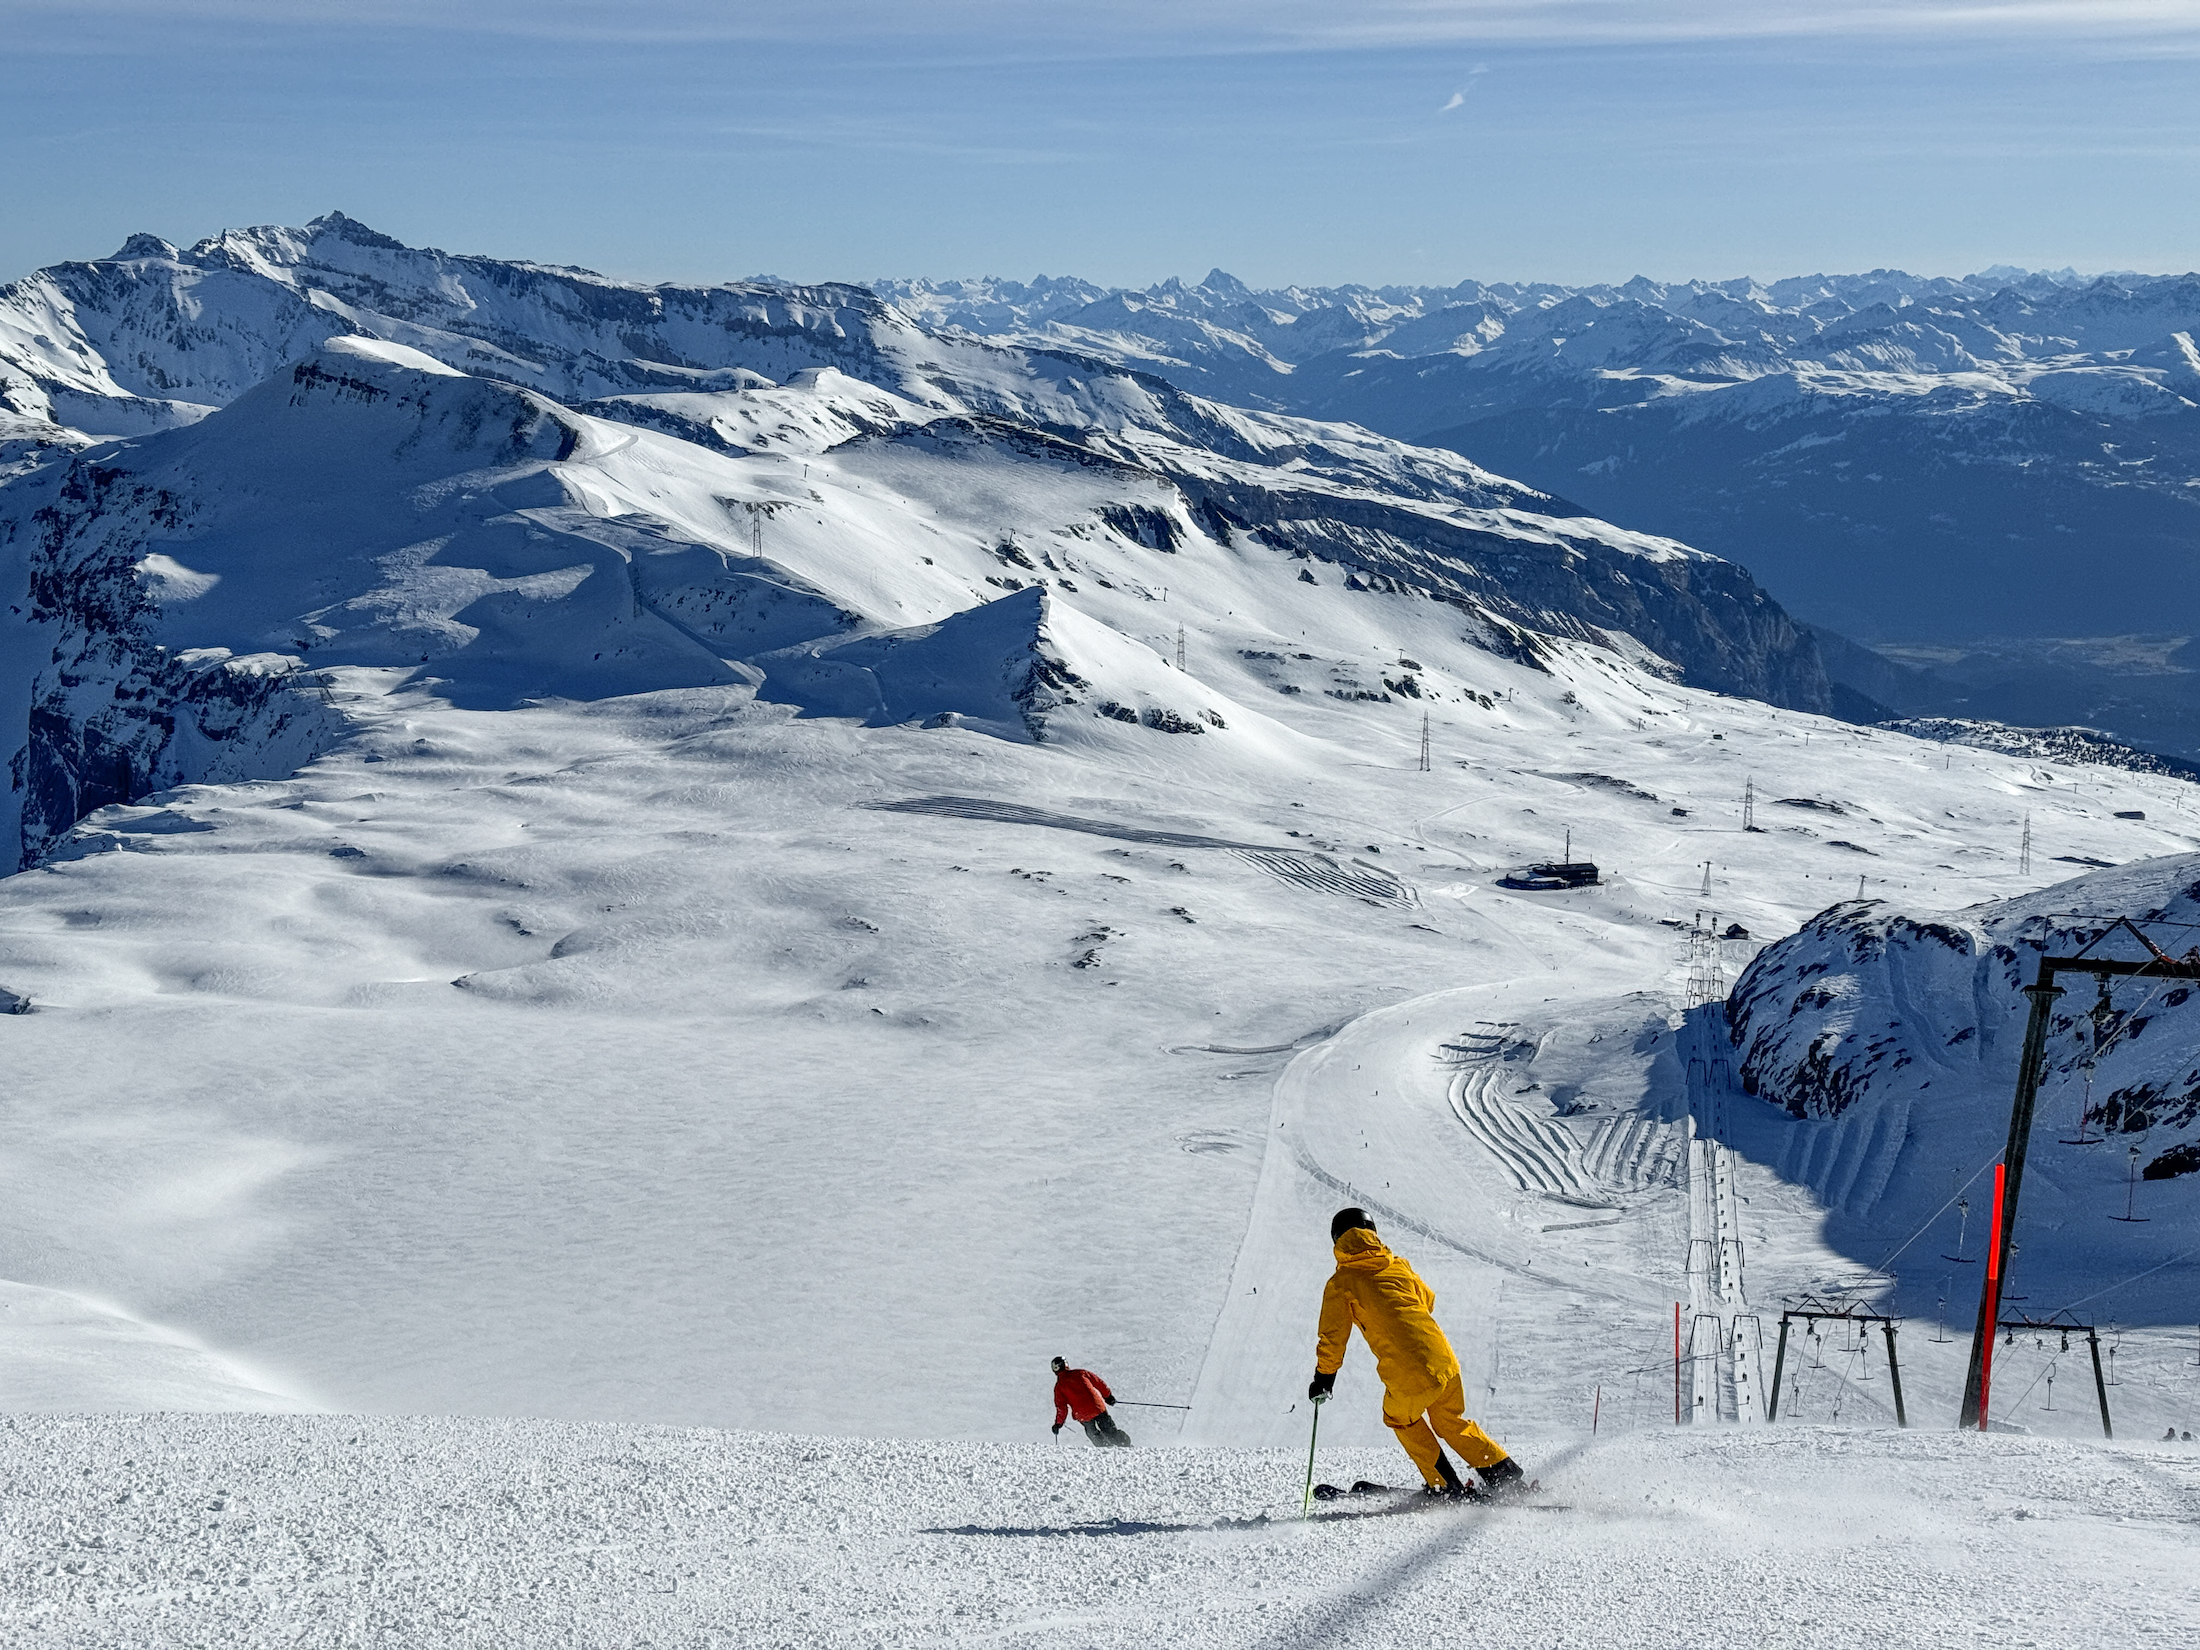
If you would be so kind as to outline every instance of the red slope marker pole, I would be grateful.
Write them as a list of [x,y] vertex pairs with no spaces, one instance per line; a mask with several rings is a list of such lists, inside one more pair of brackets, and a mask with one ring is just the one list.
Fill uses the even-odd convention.
[[1681,1346],[1680,1331],[1681,1303],[1676,1302],[1674,1308],[1674,1422],[1680,1424],[1682,1411],[1681,1394]]
[[1995,1169],[1993,1212],[1986,1285],[1988,1308],[1985,1319],[1979,1386],[1978,1428],[1982,1433],[1989,1430],[1989,1403],[1994,1343],[1999,1330],[1998,1318],[2001,1293],[2001,1256],[2003,1252],[2002,1232],[2004,1215],[2005,1164],[1997,1163]]
[[1592,1436],[1596,1434],[1600,1417],[1601,1407],[1601,1384],[1599,1383],[1596,1388],[1592,1419]]

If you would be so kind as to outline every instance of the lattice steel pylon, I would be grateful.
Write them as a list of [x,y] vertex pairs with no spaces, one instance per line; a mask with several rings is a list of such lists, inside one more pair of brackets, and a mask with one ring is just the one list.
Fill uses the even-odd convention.
[[1686,989],[1687,1006],[1691,1009],[1725,1000],[1727,990],[1718,938],[1718,913],[1711,913],[1707,924],[1704,912],[1698,911],[1688,934],[1688,973]]

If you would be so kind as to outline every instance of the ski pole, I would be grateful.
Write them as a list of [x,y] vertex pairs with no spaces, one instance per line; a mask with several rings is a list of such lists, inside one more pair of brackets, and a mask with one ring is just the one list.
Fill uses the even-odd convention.
[[1190,1411],[1192,1406],[1186,1405],[1148,1402],[1118,1399],[1113,1401],[1117,1407],[1156,1407]]
[[1304,1495],[1302,1503],[1302,1518],[1310,1517],[1314,1484],[1315,1455],[1318,1439],[1319,1411],[1324,1399],[1323,1395],[1313,1398],[1313,1416],[1310,1437],[1309,1456]]

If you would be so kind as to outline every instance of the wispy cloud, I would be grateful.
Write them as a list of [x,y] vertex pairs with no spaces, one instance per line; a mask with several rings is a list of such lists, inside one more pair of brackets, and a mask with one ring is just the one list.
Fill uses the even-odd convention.
[[0,35],[12,24],[89,22],[104,16],[147,24],[236,23],[261,27],[462,32],[637,44],[716,41],[854,46],[919,41],[956,50],[1120,54],[1163,49],[1260,52],[1476,44],[1578,44],[1798,37],[1947,37],[1979,42],[2041,36],[2110,41],[2200,35],[2200,0],[1364,0],[1342,8],[1330,0],[1117,0],[1092,8],[1035,7],[1026,0],[838,0],[828,21],[775,0],[639,0],[612,8],[590,0],[323,0],[0,0]]
[[1472,91],[1479,78],[1490,72],[1487,64],[1477,63],[1468,72],[1468,78],[1464,86],[1452,93],[1448,101],[1441,106],[1438,113],[1447,113],[1460,107],[1466,102],[1468,93]]
[[2167,35],[2200,35],[2200,0],[1367,0],[1349,9],[1282,2],[1268,12],[1274,32],[1309,47],[1408,46],[1457,42],[1529,44],[1638,43],[1808,37],[1959,38],[1982,42],[2046,36],[2115,40]]

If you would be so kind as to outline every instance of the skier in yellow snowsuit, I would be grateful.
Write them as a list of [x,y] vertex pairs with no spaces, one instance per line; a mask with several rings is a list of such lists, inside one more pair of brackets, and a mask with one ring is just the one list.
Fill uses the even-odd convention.
[[1435,1295],[1408,1262],[1385,1247],[1365,1210],[1339,1210],[1331,1225],[1337,1269],[1325,1287],[1319,1321],[1316,1373],[1308,1397],[1318,1403],[1327,1399],[1344,1358],[1351,1331],[1357,1325],[1374,1356],[1384,1388],[1383,1418],[1419,1469],[1429,1493],[1469,1495],[1438,1440],[1451,1443],[1492,1493],[1510,1493],[1523,1486],[1523,1470],[1472,1420],[1466,1418],[1460,1367],[1450,1343],[1432,1316]]

